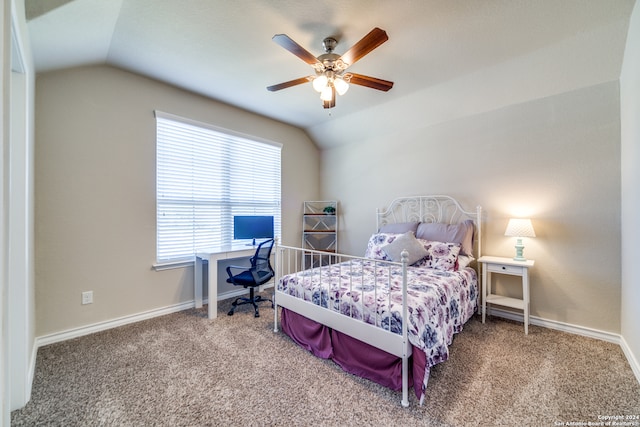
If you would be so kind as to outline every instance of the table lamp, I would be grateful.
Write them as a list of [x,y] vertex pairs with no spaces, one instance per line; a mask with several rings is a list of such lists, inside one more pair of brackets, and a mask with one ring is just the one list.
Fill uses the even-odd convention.
[[535,237],[535,233],[530,219],[515,219],[513,218],[509,220],[504,236],[517,237],[515,248],[516,248],[516,255],[513,259],[517,261],[526,261],[523,255],[524,246],[522,240],[523,237]]

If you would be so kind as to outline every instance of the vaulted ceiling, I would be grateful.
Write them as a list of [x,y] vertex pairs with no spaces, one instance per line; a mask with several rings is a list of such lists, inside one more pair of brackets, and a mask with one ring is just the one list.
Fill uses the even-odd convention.
[[[323,148],[363,139],[374,132],[383,134],[393,128],[423,126],[618,79],[622,63],[629,19],[635,0],[319,0],[313,1],[279,0],[26,0],[27,21],[37,73],[89,64],[108,64],[168,83],[241,108],[303,128]],[[270,85],[313,74],[312,67],[270,40],[276,34],[285,33],[316,56],[323,53],[322,40],[329,35],[339,40],[335,52],[340,55],[376,26],[385,30],[390,39],[351,67],[350,71],[393,81],[394,87],[388,93],[353,85],[345,95],[337,98],[337,107],[325,110],[310,83],[275,92],[265,90]]]

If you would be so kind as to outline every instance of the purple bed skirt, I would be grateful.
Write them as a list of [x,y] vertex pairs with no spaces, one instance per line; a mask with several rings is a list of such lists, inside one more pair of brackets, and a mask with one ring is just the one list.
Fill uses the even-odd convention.
[[[368,379],[391,389],[398,391],[402,390],[402,359],[325,326],[287,309],[282,309],[281,318],[281,328],[296,343],[318,357],[325,359],[331,359],[345,371],[363,378]],[[416,396],[420,397],[425,370],[426,357],[423,351],[414,347],[409,363],[409,385],[413,384]]]

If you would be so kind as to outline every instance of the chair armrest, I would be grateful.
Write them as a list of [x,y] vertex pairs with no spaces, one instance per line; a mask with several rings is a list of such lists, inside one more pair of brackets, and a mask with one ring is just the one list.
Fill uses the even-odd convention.
[[245,265],[241,266],[237,265],[230,265],[226,267],[228,268],[244,270],[248,270],[252,268],[254,268],[250,265]]
[[235,276],[236,275],[244,271],[249,271],[253,269],[253,267],[244,265],[246,266],[229,265],[231,266],[227,266],[226,270],[229,277]]

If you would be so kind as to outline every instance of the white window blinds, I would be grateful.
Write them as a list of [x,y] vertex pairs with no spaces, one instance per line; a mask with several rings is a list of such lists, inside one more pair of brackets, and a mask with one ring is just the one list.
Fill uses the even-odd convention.
[[255,140],[201,123],[156,111],[157,135],[157,194],[157,262],[162,263],[190,259],[200,249],[231,246],[233,237],[233,216],[238,215],[274,215],[274,236],[281,236],[281,145]]

